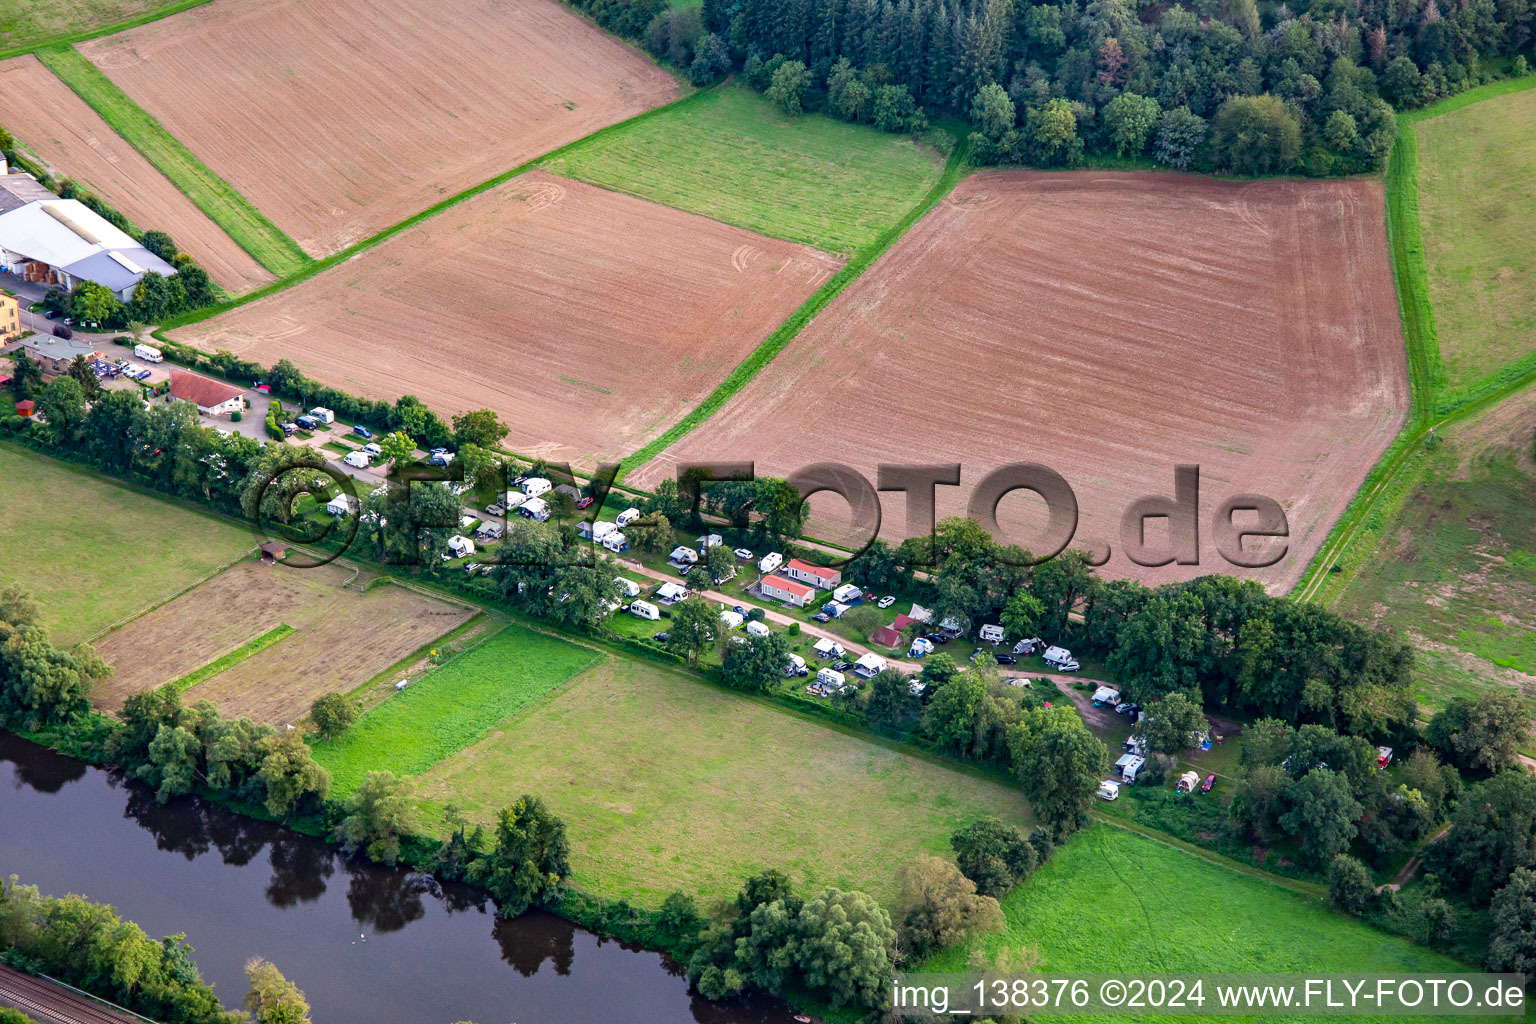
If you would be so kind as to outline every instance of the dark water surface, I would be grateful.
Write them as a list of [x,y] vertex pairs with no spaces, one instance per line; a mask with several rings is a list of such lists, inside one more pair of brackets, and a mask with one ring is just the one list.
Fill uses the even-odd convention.
[[607,1024],[786,1024],[791,1012],[776,1000],[719,1006],[692,995],[678,968],[658,954],[627,948],[554,916],[535,912],[512,921],[498,921],[488,900],[468,886],[442,885],[415,872],[348,862],[320,841],[188,798],[160,807],[143,786],[0,732],[0,876],[14,874],[50,895],[77,893],[111,905],[154,937],[185,931],[200,969],[226,1006],[237,1007],[246,989],[242,964],[253,955],[268,957],[307,994],[317,1024]]

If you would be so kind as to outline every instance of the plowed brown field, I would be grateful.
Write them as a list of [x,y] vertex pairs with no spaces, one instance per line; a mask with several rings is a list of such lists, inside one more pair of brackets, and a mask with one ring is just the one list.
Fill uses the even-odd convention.
[[[1158,582],[1210,572],[1239,572],[1280,590],[1293,583],[1404,418],[1409,393],[1396,299],[1386,251],[1381,186],[1369,181],[1229,183],[1176,175],[995,173],[969,177],[714,417],[632,478],[651,486],[681,459],[753,459],[760,473],[781,474],[818,461],[836,459],[873,475],[879,462],[961,462],[962,487],[939,487],[939,515],[962,514],[972,485],[1000,463],[1042,461],[1068,479],[1080,502],[1079,546],[1114,546],[1103,573]],[[1178,463],[1201,465],[1201,565],[1148,569],[1131,563],[1119,548],[1119,520],[1129,503],[1144,495],[1171,495]],[[1247,491],[1271,496],[1286,508],[1291,536],[1287,558],[1267,570],[1237,570],[1218,557],[1209,525],[1223,499]],[[1044,535],[1039,502],[1020,491],[1004,499],[998,517],[1012,539],[1027,546]],[[906,532],[901,494],[886,495],[883,534],[894,540]],[[828,534],[839,528],[835,511],[821,519]]]
[[314,256],[326,255],[528,159],[676,97],[677,82],[638,53],[551,0],[458,0],[452,3],[400,3],[395,0],[219,0],[120,34],[80,44],[80,50],[171,133]]
[[292,722],[306,714],[313,699],[326,693],[350,691],[470,618],[470,610],[389,584],[376,585],[364,593],[342,587],[351,574],[336,564],[305,570],[268,566],[252,560],[240,563],[193,590],[102,638],[95,647],[114,672],[91,695],[96,706],[116,710],[129,695],[181,678],[284,623],[295,632],[187,690],[182,697],[187,704],[207,698],[215,702],[227,717],[245,716],[271,725]]
[[391,401],[413,393],[444,416],[472,408],[494,408],[512,428],[506,443],[515,450],[585,465],[631,452],[684,415],[838,267],[835,260],[811,248],[765,238],[697,216],[536,171],[468,201],[293,289],[172,333],[173,337],[211,351],[226,349],[264,364],[288,357],[313,378],[355,393]]
[[157,229],[169,232],[183,251],[191,255],[219,285],[236,294],[273,279],[268,273],[59,79],[30,54],[0,63],[0,123],[58,176],[75,179],[130,219],[141,230]]

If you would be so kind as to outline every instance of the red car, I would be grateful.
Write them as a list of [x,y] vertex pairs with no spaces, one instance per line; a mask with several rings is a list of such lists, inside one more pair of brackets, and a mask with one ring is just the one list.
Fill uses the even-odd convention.
[[1202,792],[1210,792],[1213,787],[1216,777],[1213,773],[1207,776],[1202,784]]
[[262,382],[258,382],[253,385],[253,390],[261,393],[268,394],[271,392],[271,386]]
[[575,507],[579,510],[585,509],[591,506],[594,500],[592,497],[588,496],[587,497],[583,497],[577,501]]

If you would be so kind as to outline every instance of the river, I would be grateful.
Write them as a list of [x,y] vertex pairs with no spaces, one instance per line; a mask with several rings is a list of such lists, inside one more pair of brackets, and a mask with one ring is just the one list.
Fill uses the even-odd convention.
[[14,874],[50,895],[77,893],[111,905],[154,937],[185,932],[201,971],[227,1006],[238,1007],[246,988],[242,964],[252,956],[266,956],[306,993],[318,1024],[678,1024],[788,1024],[791,1011],[774,999],[718,1006],[691,994],[679,968],[660,955],[606,940],[551,914],[533,912],[511,921],[497,920],[488,899],[468,886],[442,885],[419,873],[348,861],[321,841],[187,797],[160,807],[149,790],[111,773],[0,732],[0,876]]

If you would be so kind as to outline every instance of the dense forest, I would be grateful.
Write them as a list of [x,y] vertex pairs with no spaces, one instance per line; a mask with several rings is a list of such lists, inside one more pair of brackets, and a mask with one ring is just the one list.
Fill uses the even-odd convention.
[[970,122],[973,160],[1072,167],[1089,155],[1149,158],[1167,166],[1248,174],[1295,172],[1324,175],[1374,170],[1384,166],[1394,134],[1394,109],[1412,109],[1504,73],[1525,74],[1533,27],[1533,0],[1319,0],[1272,4],[1246,0],[1186,0],[1190,4],[1101,0],[1032,3],[1027,0],[703,0],[702,9],[671,8],[665,0],[571,0],[610,30],[642,40],[658,56],[687,68],[698,85],[734,70],[792,115],[805,108],[895,131],[920,130],[928,117],[959,115]]

